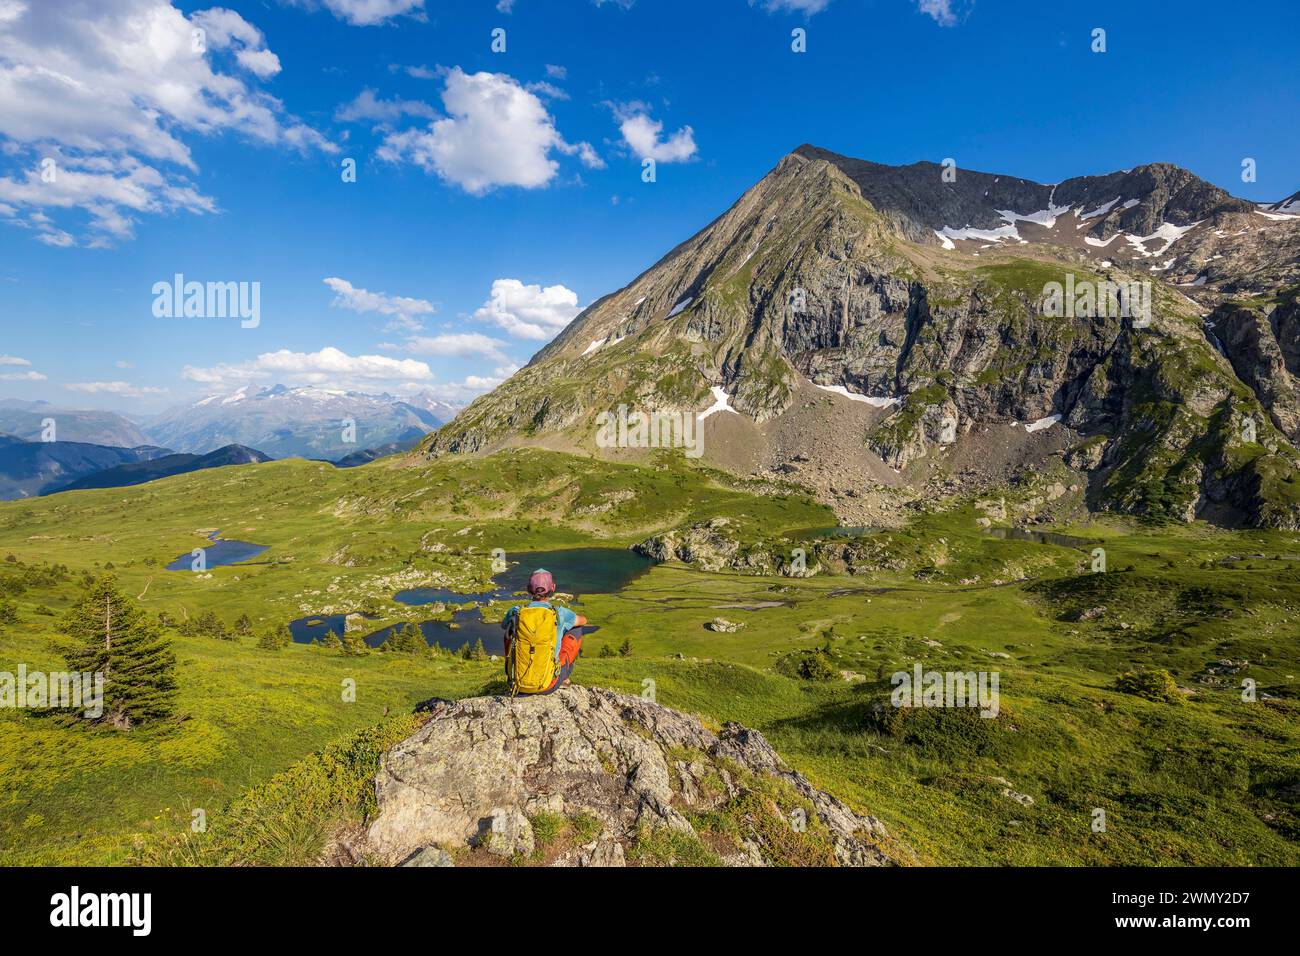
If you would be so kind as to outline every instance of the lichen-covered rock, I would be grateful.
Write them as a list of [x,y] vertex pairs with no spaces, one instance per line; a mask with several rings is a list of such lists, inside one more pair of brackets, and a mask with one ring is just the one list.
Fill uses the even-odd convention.
[[737,536],[738,532],[729,519],[716,518],[659,534],[631,547],[634,552],[661,562],[676,561],[709,571],[734,570],[752,574],[810,577],[822,571],[821,565],[806,558],[801,562],[794,562],[793,554],[785,544],[780,547],[747,542],[743,544]]
[[[716,735],[694,718],[652,702],[600,689],[569,687],[543,697],[484,697],[429,705],[430,721],[385,756],[375,784],[378,811],[364,838],[366,853],[396,864],[426,848],[439,847],[455,852],[473,847],[525,861],[541,851],[531,819],[594,820],[599,832],[584,843],[563,848],[551,862],[558,865],[621,865],[625,862],[666,863],[682,858],[740,865],[771,864],[882,865],[911,860],[910,851],[891,840],[879,820],[858,814],[790,769],[759,733],[730,722]],[[700,833],[693,824],[705,810],[730,821],[729,827]]]
[[704,624],[705,628],[711,631],[723,633],[735,633],[746,625],[742,622],[733,622],[720,617]]

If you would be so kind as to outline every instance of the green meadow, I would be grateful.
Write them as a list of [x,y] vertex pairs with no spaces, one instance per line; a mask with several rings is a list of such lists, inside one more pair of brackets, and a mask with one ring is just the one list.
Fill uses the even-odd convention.
[[[992,537],[978,527],[973,502],[951,501],[867,542],[875,570],[789,579],[660,564],[616,594],[583,596],[583,613],[602,630],[587,637],[574,682],[645,694],[715,725],[734,720],[758,729],[813,783],[880,819],[927,864],[1162,864],[1295,865],[1300,862],[1300,536],[1104,518],[1059,530],[1106,548],[1107,572],[1092,574],[1086,550]],[[367,609],[373,627],[431,616],[392,601],[393,592],[420,583],[470,590],[490,582],[491,552],[630,545],[659,531],[725,516],[740,539],[772,543],[793,530],[834,525],[832,513],[792,488],[749,482],[665,456],[640,466],[532,450],[414,465],[393,459],[342,472],[319,462],[287,461],[194,473],[145,485],[0,504],[0,584],[8,582],[17,617],[0,628],[0,671],[60,669],[68,644],[57,623],[89,575],[112,571],[139,606],[167,616],[178,662],[178,718],[121,732],[11,707],[0,711],[0,863],[312,862],[328,844],[331,829],[357,822],[368,763],[347,757],[409,728],[409,712],[421,699],[493,693],[500,688],[500,664],[439,653],[351,655],[319,646],[259,647],[255,635],[285,629],[292,618]],[[998,672],[1001,702],[995,719],[962,709],[890,707],[891,674],[919,664],[927,671]],[[254,561],[199,573],[163,569],[215,531],[270,547]],[[184,632],[183,623],[209,611],[231,626],[246,614],[254,632],[224,640]],[[231,834],[216,856],[184,853],[197,810],[213,831]],[[1120,690],[1121,674],[1158,671],[1170,674],[1177,691],[1165,696]],[[718,617],[744,626],[730,633],[705,629]]]

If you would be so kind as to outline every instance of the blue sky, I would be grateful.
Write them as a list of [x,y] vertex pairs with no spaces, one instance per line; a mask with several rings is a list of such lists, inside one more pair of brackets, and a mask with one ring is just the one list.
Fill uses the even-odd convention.
[[[0,395],[140,413],[246,384],[310,383],[375,392],[424,390],[463,402],[520,366],[580,308],[625,283],[719,213],[800,142],[890,164],[954,157],[960,166],[1051,181],[1158,161],[1175,162],[1247,199],[1276,200],[1300,188],[1300,98],[1295,52],[1300,6],[1288,0],[1249,3],[889,0],[225,0],[223,6],[167,0],[0,0]],[[189,280],[260,283],[260,323],[253,329],[227,318],[155,317],[153,286],[179,272]],[[806,29],[807,53],[791,51],[792,29]],[[1255,159],[1258,181],[1242,182],[1241,162]],[[655,182],[641,181],[645,157],[656,158]],[[1105,29],[1106,52],[1092,53],[1094,28]],[[356,160],[356,182],[343,182],[342,163]],[[505,52],[491,49],[496,28],[505,30]]]

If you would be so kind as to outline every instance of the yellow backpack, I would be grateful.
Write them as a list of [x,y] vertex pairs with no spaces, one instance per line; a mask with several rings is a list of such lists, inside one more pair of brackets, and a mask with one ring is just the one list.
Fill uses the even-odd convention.
[[516,613],[509,653],[505,656],[505,668],[511,695],[537,693],[548,689],[554,683],[558,670],[557,613],[551,606],[521,606]]

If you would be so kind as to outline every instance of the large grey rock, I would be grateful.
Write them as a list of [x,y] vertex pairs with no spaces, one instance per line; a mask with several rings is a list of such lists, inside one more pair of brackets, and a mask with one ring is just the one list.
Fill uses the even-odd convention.
[[454,862],[450,854],[444,849],[437,847],[427,847],[419,850],[403,861],[400,865],[404,867],[454,867]]
[[[528,856],[537,847],[529,819],[544,811],[572,819],[581,814],[595,817],[601,828],[594,842],[566,849],[554,862],[561,865],[621,866],[637,835],[666,828],[697,836],[685,813],[722,808],[752,792],[745,780],[770,779],[791,805],[774,807],[780,817],[799,812],[794,803],[811,806],[840,865],[883,865],[910,853],[891,841],[879,820],[859,814],[837,799],[812,787],[804,777],[790,769],[759,733],[730,722],[716,735],[694,718],[655,703],[601,689],[570,687],[544,697],[485,697],[431,705],[429,722],[386,755],[375,783],[378,812],[365,837],[366,853],[397,863],[423,847],[478,847],[507,856]],[[764,835],[759,831],[741,834],[735,853],[722,858],[747,865],[764,861]]]

